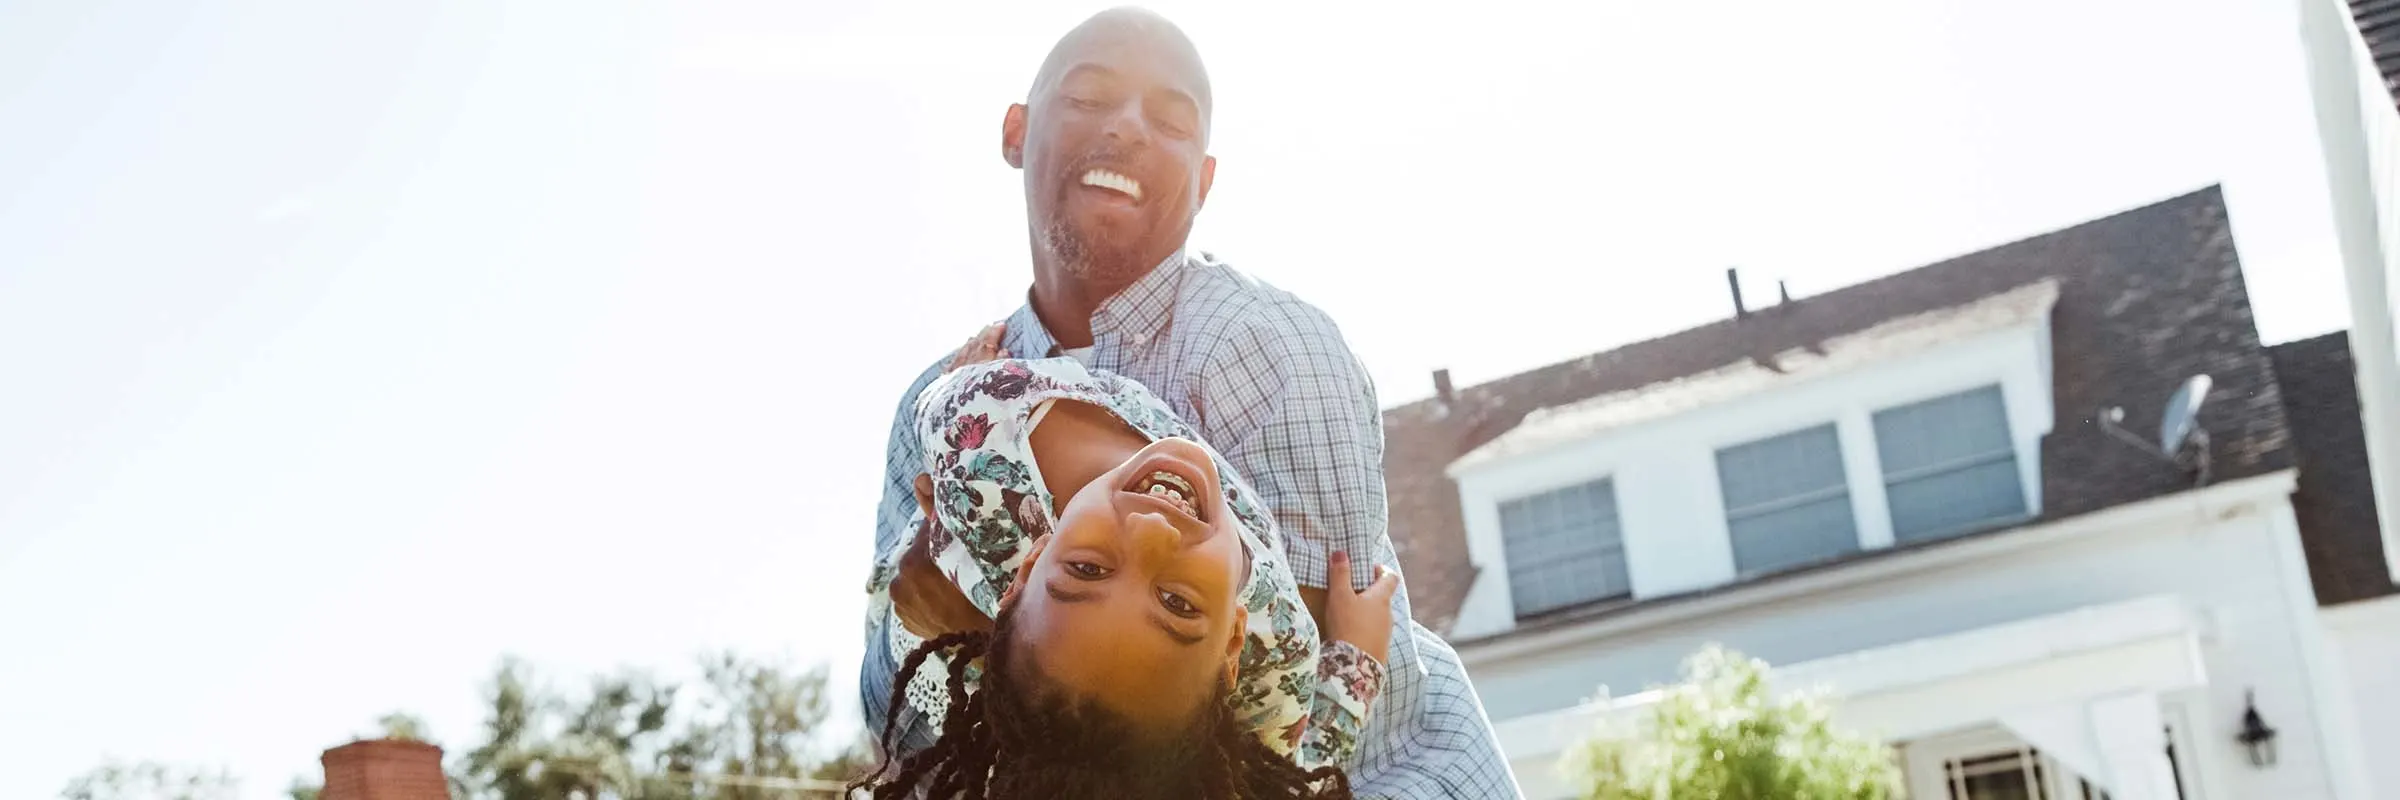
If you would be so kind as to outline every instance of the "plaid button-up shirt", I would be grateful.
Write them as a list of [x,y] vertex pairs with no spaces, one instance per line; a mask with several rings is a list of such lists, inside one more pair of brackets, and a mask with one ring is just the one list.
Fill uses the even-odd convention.
[[[1325,588],[1327,555],[1338,550],[1352,555],[1351,586],[1364,588],[1375,564],[1400,568],[1388,534],[1380,409],[1372,383],[1330,319],[1319,309],[1204,255],[1179,254],[1102,304],[1093,316],[1092,366],[1139,380],[1169,405],[1252,482],[1282,529],[1291,565],[1303,585]],[[1393,594],[1394,628],[1384,690],[1370,713],[1355,762],[1344,766],[1359,797],[1506,799],[1521,796],[1455,650],[1413,620],[1405,591]],[[887,553],[908,534],[917,509],[912,486],[924,460],[911,421],[916,396],[941,373],[947,354],[902,394],[887,451],[887,479],[877,521],[875,553]],[[888,702],[902,653],[892,652],[886,618],[870,619],[859,687],[871,732],[896,714],[909,750],[929,745],[937,734],[911,707]],[[1057,355],[1060,348],[1027,304],[1008,318],[1003,348],[1027,358]]]

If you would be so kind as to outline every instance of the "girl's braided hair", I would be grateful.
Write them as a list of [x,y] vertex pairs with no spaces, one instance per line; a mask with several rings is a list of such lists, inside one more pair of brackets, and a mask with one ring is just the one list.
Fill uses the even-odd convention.
[[[849,789],[870,789],[874,799],[922,797],[938,800],[1142,800],[1148,798],[1185,800],[1350,799],[1348,780],[1336,766],[1304,769],[1268,747],[1238,722],[1227,685],[1220,684],[1215,702],[1178,734],[1165,737],[1145,736],[1128,720],[1014,665],[1008,613],[1004,609],[993,633],[954,633],[931,639],[907,655],[889,698],[893,710],[881,735],[885,763]],[[901,757],[897,725],[909,682],[934,652],[948,657],[948,710],[935,744]],[[980,656],[986,663],[977,691],[967,692],[967,665]]]

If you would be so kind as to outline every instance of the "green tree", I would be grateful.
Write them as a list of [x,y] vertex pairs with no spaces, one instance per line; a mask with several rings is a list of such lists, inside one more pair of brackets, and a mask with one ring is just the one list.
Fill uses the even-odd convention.
[[378,718],[377,725],[382,739],[417,742],[430,742],[426,726],[421,718],[409,713],[395,711]]
[[1764,800],[1803,798],[1830,800],[1888,800],[1901,796],[1900,773],[1890,749],[1872,738],[1839,729],[1831,723],[1823,700],[1805,696],[1778,697],[1768,688],[1766,664],[1712,645],[1686,661],[1683,682],[1664,689],[1662,698],[1631,726],[1611,727],[1573,750],[1566,768],[1590,800],[1663,800],[1667,799]]
[[506,660],[485,693],[489,708],[482,742],[464,754],[461,773],[467,796],[497,800],[768,800],[795,797],[794,788],[854,773],[868,758],[856,743],[826,759],[812,758],[812,746],[828,711],[824,669],[799,670],[724,653],[700,659],[700,680],[690,687],[664,683],[632,670],[593,679],[587,692],[571,698],[542,686],[522,662]]
[[72,780],[59,796],[64,800],[235,800],[239,782],[222,769],[212,770],[146,762],[127,764],[111,760]]
[[505,660],[485,696],[491,707],[484,726],[485,742],[465,754],[465,776],[480,796],[506,800],[589,800],[642,797],[640,783],[628,757],[642,740],[664,728],[671,689],[663,692],[637,676],[624,675],[595,678],[589,697],[575,704],[537,685],[522,661]]

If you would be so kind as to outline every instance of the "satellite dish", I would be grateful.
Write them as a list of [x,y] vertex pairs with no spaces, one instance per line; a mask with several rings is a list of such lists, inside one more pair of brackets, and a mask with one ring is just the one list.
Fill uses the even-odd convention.
[[2201,374],[2190,377],[2168,400],[2162,414],[2159,437],[2160,452],[2171,456],[2180,452],[2197,428],[2197,416],[2212,386],[2210,375]]
[[2097,426],[2110,436],[2195,474],[2195,485],[2207,485],[2211,474],[2208,431],[2199,427],[2197,417],[2212,387],[2212,378],[2205,374],[2191,376],[2168,400],[2162,412],[2158,437],[2155,445],[2123,427],[2124,411],[2121,406],[2100,409]]

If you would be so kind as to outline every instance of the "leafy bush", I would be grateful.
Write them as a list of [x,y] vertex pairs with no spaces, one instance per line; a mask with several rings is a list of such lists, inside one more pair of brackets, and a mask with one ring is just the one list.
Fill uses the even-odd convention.
[[1663,689],[1663,697],[1633,724],[1610,726],[1572,751],[1566,769],[1590,800],[1768,800],[1891,800],[1902,797],[1900,773],[1891,750],[1875,739],[1834,727],[1826,703],[1813,696],[1777,696],[1768,688],[1766,664],[1712,645],[1686,661],[1684,682]]

